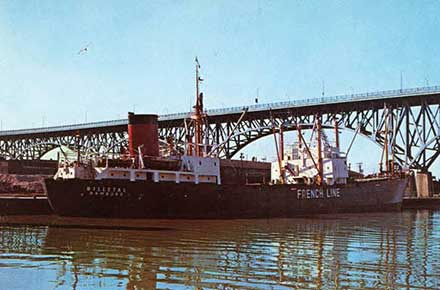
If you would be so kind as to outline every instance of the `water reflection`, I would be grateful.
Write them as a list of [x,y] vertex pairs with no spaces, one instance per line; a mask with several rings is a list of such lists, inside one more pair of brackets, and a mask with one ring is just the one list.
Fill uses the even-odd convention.
[[303,289],[387,289],[440,288],[440,211],[407,211],[402,213],[327,216],[321,219],[288,219],[221,221],[146,221],[144,227],[158,227],[162,230],[117,230],[80,228],[0,226],[0,280],[5,289],[28,289],[31,283],[42,289],[223,289],[289,289],[293,287]]

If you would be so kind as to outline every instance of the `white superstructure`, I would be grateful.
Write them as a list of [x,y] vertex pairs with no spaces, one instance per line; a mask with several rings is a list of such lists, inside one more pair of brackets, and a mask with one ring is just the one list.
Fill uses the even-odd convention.
[[[287,150],[280,162],[277,161],[272,163],[271,172],[271,178],[273,183],[302,184],[310,184],[315,183],[319,175],[318,168],[318,147],[307,147],[300,143],[296,143]],[[322,152],[322,183],[327,185],[342,184],[346,184],[348,176],[348,172],[346,158],[344,154],[340,152],[338,148],[326,144]]]
[[195,183],[193,184],[206,183],[221,184],[220,171],[220,162],[219,158],[211,157],[185,156],[181,157],[179,170],[160,170],[152,168],[148,168],[148,163],[145,168],[109,167],[110,166],[100,167],[93,167],[93,166],[76,162],[70,163],[62,163],[53,179],[72,179],[76,178],[81,179],[117,179],[135,181],[169,182],[182,183]]

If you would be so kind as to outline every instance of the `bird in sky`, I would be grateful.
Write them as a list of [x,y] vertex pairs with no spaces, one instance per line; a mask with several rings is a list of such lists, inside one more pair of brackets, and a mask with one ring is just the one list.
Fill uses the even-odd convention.
[[81,49],[79,50],[78,55],[80,55],[80,54],[88,52],[89,48],[91,44],[92,43],[89,43]]

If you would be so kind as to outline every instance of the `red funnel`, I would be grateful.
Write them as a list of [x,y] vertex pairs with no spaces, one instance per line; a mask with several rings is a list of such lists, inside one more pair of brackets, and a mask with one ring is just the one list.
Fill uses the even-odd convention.
[[159,156],[158,128],[158,116],[150,114],[136,114],[129,112],[128,115],[128,125],[129,147],[129,152],[131,157],[137,156],[138,152],[138,147],[142,146],[141,150],[143,156]]

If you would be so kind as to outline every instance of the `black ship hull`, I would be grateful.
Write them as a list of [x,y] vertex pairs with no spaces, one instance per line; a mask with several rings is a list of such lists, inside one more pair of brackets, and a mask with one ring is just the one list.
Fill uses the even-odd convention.
[[63,180],[46,179],[45,184],[49,202],[54,212],[59,215],[64,216],[98,217],[109,218],[149,218],[216,219],[290,217],[313,214],[347,212],[379,211],[400,210],[406,183],[406,179],[393,179],[377,180],[323,188],[300,185],[229,185],[174,183],[162,182],[158,183],[141,181],[132,182],[124,180],[83,180],[79,179]]

